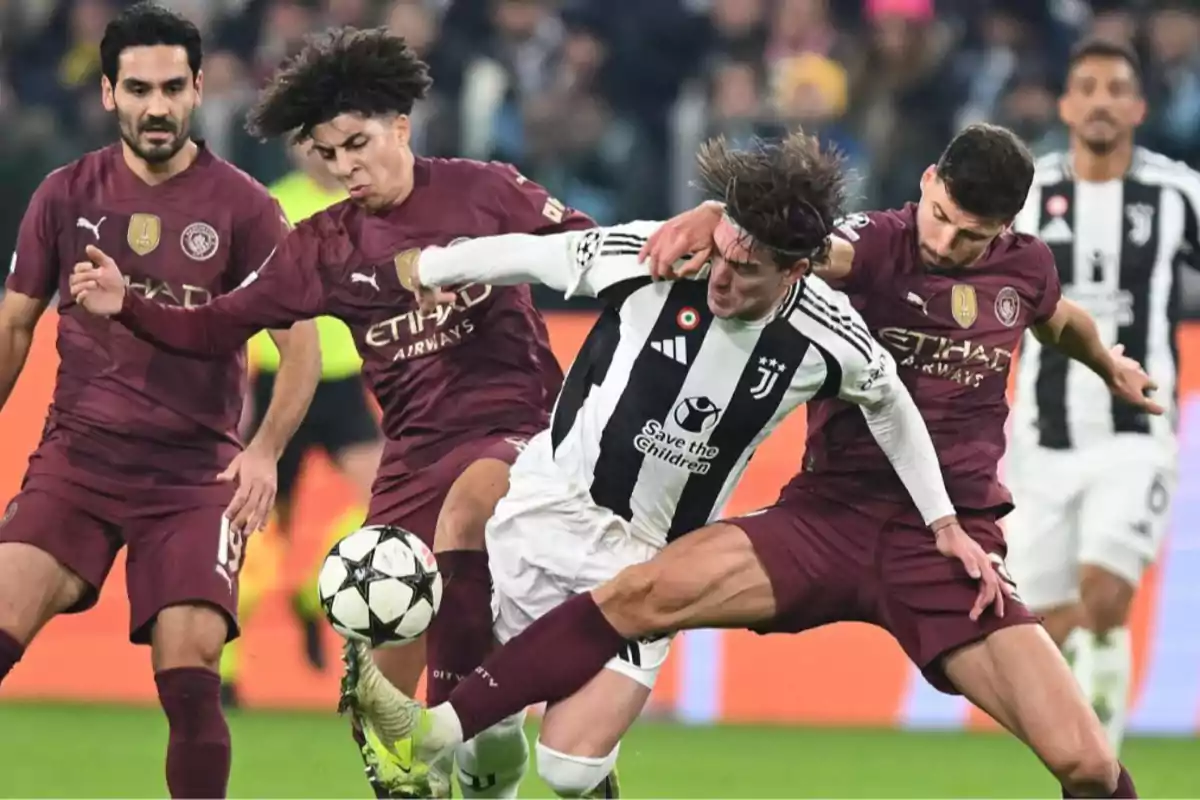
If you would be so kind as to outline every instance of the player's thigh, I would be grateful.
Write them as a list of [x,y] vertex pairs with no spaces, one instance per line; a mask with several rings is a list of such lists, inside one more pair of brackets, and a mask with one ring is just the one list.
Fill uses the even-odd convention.
[[539,742],[560,753],[587,758],[602,758],[611,753],[638,718],[650,696],[653,682],[633,677],[627,672],[609,668],[603,670],[575,694],[547,708],[539,731]]
[[483,549],[485,545],[485,525],[494,512],[497,504],[509,489],[510,467],[524,445],[524,440],[513,437],[497,437],[472,453],[469,461],[450,487],[438,518],[434,546],[436,552],[464,549]]
[[[1010,626],[1037,625],[1037,619],[1020,599],[1021,585],[1015,585],[1016,596],[1005,598],[1004,617],[997,616],[993,605],[977,620],[970,620],[969,613],[978,597],[980,583],[968,575],[961,562],[943,555],[937,550],[935,538],[913,509],[889,522],[881,537],[880,581],[883,591],[880,607],[881,621],[934,687],[949,694],[956,691],[944,671],[946,657],[958,650]],[[1005,581],[1013,583],[1005,567],[1006,550],[1004,537],[993,514],[963,512],[958,515],[963,528],[991,557]]]
[[1010,461],[1010,487],[1013,493],[1015,509],[1004,519],[1004,531],[1008,549],[1007,566],[1030,608],[1043,612],[1072,606],[1079,600],[1078,587],[1079,515],[1082,488],[1079,464],[1072,459],[1073,454],[1034,448],[1028,451],[1018,450]]
[[1020,625],[994,631],[985,637],[948,655],[943,666],[946,677],[956,689],[1026,743],[1059,778],[1083,781],[1104,775],[1114,768],[1115,759],[1103,729],[1082,693],[1066,662],[1045,631],[1039,625]]
[[27,643],[55,614],[81,612],[93,606],[121,545],[114,527],[83,507],[85,503],[72,501],[57,493],[53,494],[37,489],[27,488],[10,502],[0,518],[0,628]]
[[1086,613],[1098,614],[1114,624],[1122,623],[1142,574],[1155,559],[1168,528],[1171,504],[1177,481],[1173,458],[1164,456],[1160,445],[1146,436],[1123,444],[1119,469],[1097,470],[1087,488],[1081,505],[1079,563],[1092,569],[1082,570],[1080,589]]
[[771,578],[746,532],[735,521],[712,524],[680,537],[656,554],[648,551],[649,558],[633,560],[608,581],[599,581],[593,592],[595,600],[614,627],[630,636],[643,636],[651,633],[701,627],[732,627],[761,625],[775,617],[776,603]]
[[[225,642],[238,636],[237,610],[240,574],[245,554],[245,538],[225,519],[224,506],[204,505],[180,508],[177,512],[133,520],[128,527],[127,587],[130,605],[130,640],[136,644],[153,644],[155,664],[196,665],[215,663]],[[163,614],[174,606],[185,608]]]

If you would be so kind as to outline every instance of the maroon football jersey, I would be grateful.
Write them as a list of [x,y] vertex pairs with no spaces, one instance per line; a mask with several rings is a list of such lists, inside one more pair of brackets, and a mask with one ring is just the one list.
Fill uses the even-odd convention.
[[233,350],[218,360],[205,361],[169,354],[138,338],[116,322],[92,316],[73,302],[67,283],[76,263],[85,259],[85,247],[93,243],[120,263],[132,294],[157,307],[196,308],[233,289],[260,267],[288,233],[281,212],[264,187],[202,147],[192,166],[160,185],[147,185],[127,167],[119,144],[91,153],[47,176],[33,197],[20,227],[13,269],[5,284],[9,290],[43,300],[60,297],[57,347],[61,361],[41,447],[31,460],[30,473],[46,472],[94,486],[189,486],[211,483],[241,449],[236,432],[244,396],[245,356]]
[[396,262],[399,255],[412,248],[449,245],[457,239],[512,233],[549,233],[595,225],[588,217],[566,208],[509,166],[470,160],[416,159],[414,191],[402,204],[380,213],[369,213],[347,200],[299,224],[282,249],[246,286],[206,307],[187,311],[158,309],[129,295],[120,319],[141,335],[181,352],[214,354],[233,350],[258,330],[324,314],[335,316],[349,325],[364,363],[364,375],[383,410],[383,425],[388,441],[380,477],[403,473],[432,462],[460,443],[491,433],[542,429],[561,384],[562,373],[549,345],[547,330],[526,286],[503,287],[475,284],[453,287],[457,300],[428,314],[420,312],[414,296],[400,285]]
[[[922,414],[939,455],[947,488],[956,506],[968,509],[1010,508],[1011,496],[998,479],[998,464],[1005,450],[1006,388],[1014,354],[1027,327],[1046,321],[1054,312],[1062,292],[1050,250],[1036,237],[1008,232],[999,236],[980,260],[969,268],[951,272],[931,272],[923,263],[918,249],[915,204],[900,210],[851,215],[836,233],[850,240],[855,249],[854,265],[842,285],[874,334],[895,356],[900,374]],[[903,501],[908,495],[870,433],[860,410],[836,399],[808,404],[808,435],[803,471],[793,479],[792,485],[823,486]]]

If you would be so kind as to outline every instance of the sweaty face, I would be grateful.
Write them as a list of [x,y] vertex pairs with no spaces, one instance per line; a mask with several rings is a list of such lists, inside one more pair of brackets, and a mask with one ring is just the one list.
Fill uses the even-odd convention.
[[1077,63],[1068,77],[1066,91],[1060,99],[1059,108],[1061,118],[1077,141],[1095,153],[1102,154],[1132,140],[1134,129],[1141,124],[1146,111],[1136,75],[1131,65],[1121,57],[1091,56]]
[[413,158],[409,145],[410,124],[407,116],[365,117],[355,114],[341,114],[330,121],[316,126],[312,131],[311,146],[314,153],[322,160],[332,176],[346,189],[353,201],[370,210],[377,211],[391,206],[407,195],[413,180]]
[[921,183],[921,198],[918,206],[917,217],[919,247],[926,266],[936,270],[950,270],[968,267],[980,258],[994,239],[1003,231],[1008,222],[978,218],[964,212],[952,199],[934,167],[929,167],[924,174]]
[[711,262],[707,296],[709,308],[716,317],[726,319],[755,320],[767,316],[791,285],[803,275],[808,263],[801,261],[786,270],[776,266],[762,248],[749,246],[748,238],[725,217],[714,233],[716,252]]
[[119,56],[116,85],[112,84],[106,76],[102,80],[102,98],[106,109],[116,113],[122,139],[137,156],[149,164],[160,164],[169,161],[189,140],[191,117],[201,101],[202,76],[192,74],[185,48],[179,46],[155,45],[126,48]]

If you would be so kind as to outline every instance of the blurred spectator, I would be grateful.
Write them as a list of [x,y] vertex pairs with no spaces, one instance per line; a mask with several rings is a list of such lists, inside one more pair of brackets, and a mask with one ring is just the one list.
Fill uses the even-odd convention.
[[1144,131],[1148,146],[1172,157],[1186,161],[1195,166],[1200,164],[1200,18],[1194,5],[1176,1],[1164,4],[1150,16],[1147,27],[1147,42],[1149,53],[1148,71],[1151,76],[1149,122]]

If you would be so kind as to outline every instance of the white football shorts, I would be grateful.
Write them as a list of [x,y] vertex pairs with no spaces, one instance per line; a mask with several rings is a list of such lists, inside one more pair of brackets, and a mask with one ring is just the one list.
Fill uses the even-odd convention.
[[1033,446],[1013,448],[1008,457],[1006,478],[1017,509],[1004,520],[1008,551],[1007,566],[1024,602],[1033,610],[1044,611],[1079,601],[1079,565],[1085,564],[1098,566],[1137,586],[1145,569],[1154,562],[1167,529],[1170,506],[1177,480],[1175,443],[1139,434],[1117,434],[1112,439],[1078,449],[1054,450]]
[[[572,596],[589,591],[615,576],[623,568],[650,560],[660,548],[631,537],[628,522],[594,503],[585,487],[573,487],[553,462],[549,431],[533,437],[512,467],[508,494],[499,502],[485,530],[493,583],[494,634],[501,645]],[[670,648],[670,637],[627,643],[621,654],[605,666],[651,689]]]

